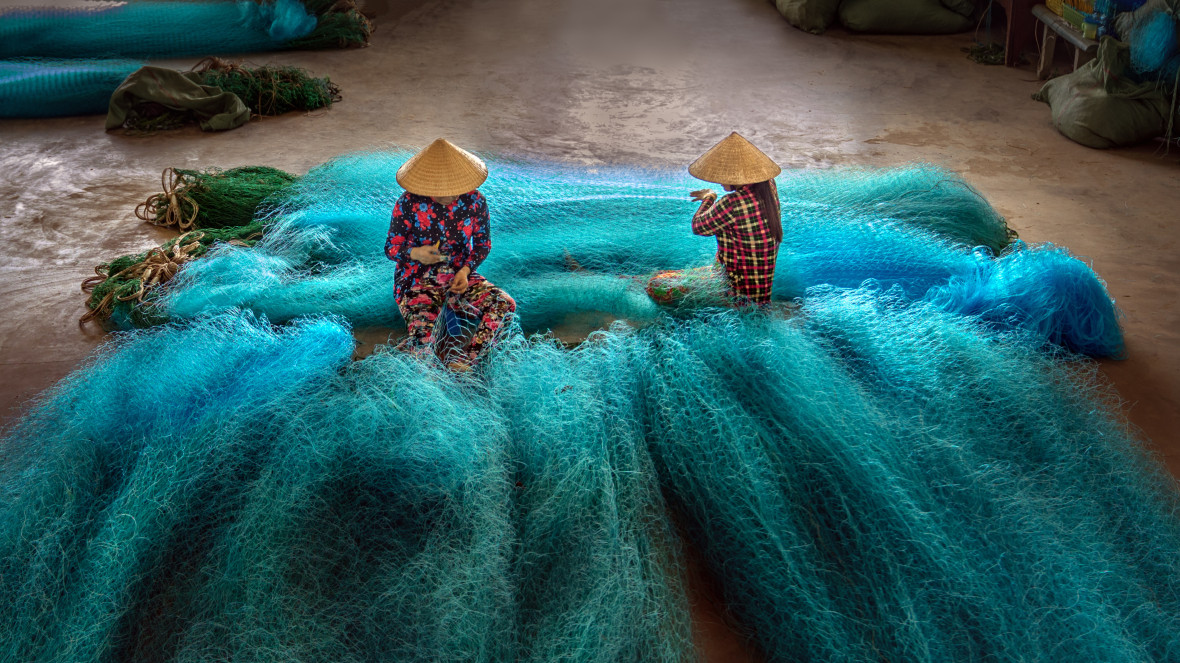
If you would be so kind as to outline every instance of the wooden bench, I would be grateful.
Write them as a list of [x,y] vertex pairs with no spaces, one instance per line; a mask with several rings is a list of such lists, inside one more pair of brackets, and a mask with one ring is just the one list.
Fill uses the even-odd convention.
[[1042,4],[1032,7],[1032,14],[1043,24],[1042,33],[1042,45],[1037,70],[1038,79],[1047,79],[1052,65],[1058,36],[1062,37],[1074,50],[1074,69],[1092,59],[1097,52],[1098,42],[1083,37],[1081,33],[1062,17],[1054,13]]

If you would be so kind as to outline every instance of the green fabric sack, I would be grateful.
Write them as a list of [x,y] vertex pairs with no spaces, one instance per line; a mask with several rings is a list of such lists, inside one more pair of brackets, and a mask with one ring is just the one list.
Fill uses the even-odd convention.
[[1128,76],[1130,65],[1130,47],[1110,37],[1103,37],[1096,58],[1070,74],[1049,80],[1032,98],[1050,104],[1053,124],[1062,134],[1080,144],[1099,149],[1132,145],[1166,134],[1171,102],[1163,89],[1153,82],[1138,83]]
[[975,0],[940,0],[943,6],[952,11],[968,18],[974,16],[976,8],[976,4]]
[[251,110],[236,95],[216,87],[202,86],[195,79],[201,75],[194,72],[181,72],[171,69],[152,66],[145,66],[128,76],[111,96],[105,127],[108,131],[122,126],[133,106],[142,102],[154,102],[172,110],[192,112],[197,118],[201,129],[207,131],[221,131],[236,128],[248,122]]
[[774,4],[778,10],[789,23],[795,27],[816,34],[821,34],[836,21],[840,0],[774,0]]
[[973,27],[972,19],[944,6],[942,0],[844,0],[839,7],[839,18],[843,25],[850,30],[869,33],[896,34],[951,34],[965,31]]

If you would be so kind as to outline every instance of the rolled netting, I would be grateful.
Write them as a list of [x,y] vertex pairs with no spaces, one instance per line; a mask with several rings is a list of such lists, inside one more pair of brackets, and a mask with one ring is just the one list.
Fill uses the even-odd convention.
[[199,56],[279,50],[290,42],[310,35],[317,26],[317,19],[299,0],[276,0],[272,2],[255,2],[251,0],[222,0],[209,2],[166,2],[142,1],[95,8],[14,8],[0,12],[0,58],[35,57],[60,58],[90,58],[119,57],[142,58]]
[[126,60],[59,60],[26,58],[0,61],[0,118],[27,118],[106,113],[112,93],[126,77],[140,67],[142,63]]

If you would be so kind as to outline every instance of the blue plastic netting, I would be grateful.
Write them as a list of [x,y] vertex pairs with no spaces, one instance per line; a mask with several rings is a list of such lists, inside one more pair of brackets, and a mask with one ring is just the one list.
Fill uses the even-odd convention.
[[777,283],[779,297],[802,297],[796,310],[658,309],[642,291],[646,273],[711,261],[713,241],[688,234],[687,178],[669,172],[496,162],[485,190],[493,211],[493,253],[481,271],[518,297],[524,327],[542,330],[578,312],[599,312],[644,323],[595,332],[573,351],[547,336],[508,335],[470,376],[386,348],[355,362],[351,324],[395,324],[391,264],[381,252],[401,154],[348,155],[314,170],[276,200],[266,238],[252,249],[224,246],[186,266],[157,302],[175,322],[121,335],[40,399],[0,442],[0,623],[0,651],[13,661],[635,661],[691,661],[695,656],[682,560],[686,544],[697,549],[741,627],[773,661],[1173,661],[1180,653],[1180,492],[1120,417],[1090,365],[1046,349],[1046,341],[1099,354],[1122,346],[1113,306],[1094,272],[1059,247],[1011,245],[995,258],[984,237],[1007,243],[1003,221],[960,179],[934,168],[793,174],[780,180],[786,235]]
[[1168,88],[1175,87],[1177,74],[1180,69],[1180,21],[1170,13],[1162,11],[1150,13],[1131,26],[1127,39],[1131,48],[1131,64],[1136,72],[1155,76]]
[[21,60],[0,60],[0,117],[7,118],[31,117],[51,117],[84,114],[99,114],[107,111],[111,95],[127,76],[143,65],[139,62],[124,60],[47,60],[25,59]]
[[1082,367],[1064,365],[1017,339],[893,292],[870,289],[816,291],[793,318],[727,312],[601,332],[572,352],[546,339],[509,338],[494,349],[477,378],[458,377],[396,351],[353,362],[350,330],[339,318],[306,318],[279,329],[246,313],[227,313],[121,336],[89,365],[62,382],[0,443],[0,604],[0,647],[11,660],[70,661],[333,660],[579,661],[692,660],[678,529],[702,554],[729,606],[771,661],[1171,661],[1180,656],[1180,530],[1176,486],[1143,451]]
[[[249,316],[227,315],[123,338],[90,366],[62,382],[5,443],[0,474],[0,594],[0,647],[11,660],[75,661],[366,660],[428,661],[685,660],[691,645],[676,542],[642,436],[607,419],[621,394],[557,346],[537,346],[527,360],[549,365],[544,381],[523,371],[488,391],[450,380],[410,357],[385,353],[351,364],[352,336],[337,320],[315,318],[278,330]],[[516,417],[523,409],[548,412],[548,417]]]
[[[1099,356],[1120,356],[1123,348],[1118,315],[1101,281],[1088,266],[1058,247],[1011,244],[1004,220],[962,179],[933,166],[873,171],[860,169],[790,174],[779,179],[784,233],[774,285],[777,299],[794,299],[821,285],[854,288],[870,280],[879,288],[899,287],[910,299],[931,301],[948,311],[978,316],[998,328],[1023,329],[1034,343],[1054,342],[1074,351]],[[493,160],[490,180],[482,187],[492,211],[493,251],[479,271],[516,298],[525,331],[546,330],[576,315],[599,314],[645,324],[663,314],[643,289],[649,276],[659,270],[690,268],[711,263],[716,240],[691,235],[687,222],[695,208],[685,193],[696,185],[680,172],[606,168],[596,169]],[[382,252],[393,203],[401,192],[393,176],[405,153],[368,153],[344,156],[312,170],[273,202],[272,224],[265,238],[252,249],[224,246],[184,269],[158,300],[161,313],[177,320],[236,307],[248,308],[278,323],[322,311],[340,314],[359,326],[401,325],[391,286],[395,266]]]
[[199,56],[279,50],[290,42],[310,34],[317,27],[317,18],[298,0],[275,0],[271,2],[255,2],[251,0],[225,0],[209,2],[131,2],[117,6],[92,9],[34,8],[11,9],[0,13],[0,58],[32,57],[75,58],[127,57],[134,58]]

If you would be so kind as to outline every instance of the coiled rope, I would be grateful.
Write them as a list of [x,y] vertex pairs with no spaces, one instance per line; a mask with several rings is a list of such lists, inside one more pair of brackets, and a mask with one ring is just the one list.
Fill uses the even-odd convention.
[[[151,195],[147,200],[136,207],[134,215],[147,222],[162,227],[177,226],[182,233],[193,229],[200,208],[196,201],[186,193],[188,188],[183,175],[171,167],[163,169],[161,177],[163,192]],[[190,211],[186,212],[181,203],[187,204]]]

